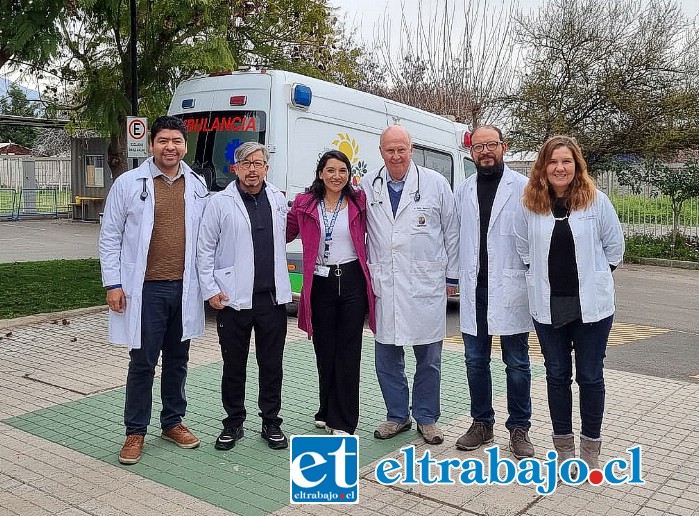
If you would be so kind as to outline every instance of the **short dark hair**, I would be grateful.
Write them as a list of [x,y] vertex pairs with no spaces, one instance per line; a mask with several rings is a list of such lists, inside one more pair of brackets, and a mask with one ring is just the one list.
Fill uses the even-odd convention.
[[159,116],[154,122],[151,127],[150,141],[153,143],[157,134],[163,130],[177,130],[181,132],[185,140],[187,139],[187,128],[183,121],[179,118],[172,116]]
[[347,166],[348,172],[348,183],[343,187],[342,192],[346,197],[354,199],[356,195],[356,193],[352,185],[352,174],[351,163],[348,157],[342,152],[338,150],[331,150],[324,153],[319,160],[316,169],[315,178],[308,190],[315,197],[319,200],[323,199],[325,195],[325,184],[320,178],[320,174],[330,159],[336,159],[342,162]]
[[482,129],[488,129],[496,131],[498,135],[500,141],[503,141],[503,136],[502,132],[500,128],[496,126],[491,124],[486,124],[488,125],[483,125],[479,126],[473,130],[471,134],[471,138],[474,136],[476,132]]

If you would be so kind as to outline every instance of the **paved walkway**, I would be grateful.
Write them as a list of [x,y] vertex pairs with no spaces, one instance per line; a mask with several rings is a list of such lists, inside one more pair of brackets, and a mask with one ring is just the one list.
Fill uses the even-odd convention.
[[[106,313],[100,308],[0,323],[0,515],[181,515],[334,514],[342,513],[392,515],[404,514],[563,515],[699,514],[699,384],[610,370],[605,374],[608,391],[604,431],[603,460],[622,455],[631,445],[642,444],[645,486],[560,486],[552,496],[540,496],[529,486],[381,486],[375,479],[372,465],[381,457],[402,457],[397,450],[409,443],[416,444],[418,457],[428,447],[435,458],[485,458],[483,451],[461,452],[452,445],[470,422],[461,342],[451,340],[445,345],[442,386],[444,445],[427,447],[414,430],[388,441],[376,441],[371,434],[386,412],[373,374],[372,338],[366,333],[362,369],[361,416],[358,430],[360,455],[360,504],[355,506],[289,505],[289,451],[271,451],[259,436],[259,420],[256,414],[256,368],[250,359],[247,400],[249,412],[245,438],[230,452],[219,452],[212,447],[223,415],[220,400],[221,363],[213,321],[208,321],[206,336],[193,343],[188,388],[189,407],[186,422],[203,440],[200,449],[186,451],[160,439],[157,432],[158,401],[141,463],[128,467],[119,465],[116,458],[123,440],[122,413],[127,352],[106,344]],[[313,427],[317,385],[312,347],[290,318],[285,363],[283,425],[288,434],[322,434]],[[543,366],[540,356],[533,354],[533,425],[531,435],[540,459],[551,446]],[[504,419],[506,413],[503,366],[499,360],[494,361],[494,397],[498,418],[495,443],[501,446],[501,455],[509,457]],[[667,330],[620,324],[614,327],[613,342],[649,342],[664,338]]]

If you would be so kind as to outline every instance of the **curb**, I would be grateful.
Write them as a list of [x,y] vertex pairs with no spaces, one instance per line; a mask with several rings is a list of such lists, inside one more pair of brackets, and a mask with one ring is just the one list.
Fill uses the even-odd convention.
[[699,270],[699,262],[676,260],[656,258],[631,258],[628,263],[637,263],[643,265],[649,265],[663,267],[684,269],[693,270]]
[[89,314],[96,313],[107,310],[107,305],[96,306],[56,312],[37,314],[10,319],[0,319],[0,330],[12,328],[21,326],[25,326],[47,322],[59,319],[69,318]]

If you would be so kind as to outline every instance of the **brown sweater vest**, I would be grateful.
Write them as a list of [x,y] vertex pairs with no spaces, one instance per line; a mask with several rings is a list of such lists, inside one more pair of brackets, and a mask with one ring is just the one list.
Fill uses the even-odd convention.
[[168,184],[162,176],[154,178],[155,204],[154,222],[149,249],[145,277],[145,281],[160,280],[179,280],[183,278],[185,259],[185,241],[186,237],[185,224],[185,203],[184,199],[185,187],[185,177],[178,178],[172,185]]

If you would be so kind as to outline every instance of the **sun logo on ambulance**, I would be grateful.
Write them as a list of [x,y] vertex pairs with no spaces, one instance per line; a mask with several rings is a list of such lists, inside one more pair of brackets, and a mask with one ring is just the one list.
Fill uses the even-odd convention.
[[337,149],[345,154],[349,159],[352,164],[354,164],[358,161],[359,147],[354,138],[351,138],[349,134],[347,133],[344,134],[338,133],[338,139],[334,140],[332,143]]
[[353,166],[352,169],[352,185],[357,186],[361,178],[366,172],[366,164],[362,161],[359,160],[359,146],[354,138],[353,138],[347,133],[337,133],[338,138],[332,141],[332,145],[336,147],[336,149],[344,153],[348,158]]

